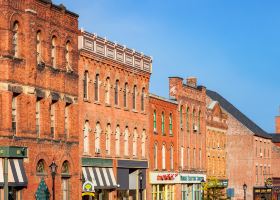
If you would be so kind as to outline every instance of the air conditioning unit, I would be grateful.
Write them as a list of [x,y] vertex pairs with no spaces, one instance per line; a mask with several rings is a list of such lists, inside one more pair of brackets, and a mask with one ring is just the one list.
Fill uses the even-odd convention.
[[194,132],[198,132],[198,126],[194,124],[193,126],[193,130]]
[[95,151],[96,154],[100,154],[100,148],[96,148]]

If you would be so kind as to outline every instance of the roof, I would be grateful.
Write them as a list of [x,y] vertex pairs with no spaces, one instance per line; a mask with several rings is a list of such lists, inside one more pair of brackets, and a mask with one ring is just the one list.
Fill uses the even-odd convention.
[[174,104],[178,105],[178,102],[176,100],[168,99],[164,97],[159,96],[151,93],[149,93],[149,97],[150,97],[162,100],[163,101],[164,101]]
[[218,93],[214,91],[208,90],[207,89],[206,93],[208,97],[215,101],[218,101],[221,107],[235,118],[241,123],[245,126],[252,132],[254,133],[254,135],[264,138],[272,138],[272,136],[265,131],[256,124],[240,111],[233,105]]
[[270,135],[272,138],[272,142],[276,143],[280,143],[280,134],[275,133],[271,133]]

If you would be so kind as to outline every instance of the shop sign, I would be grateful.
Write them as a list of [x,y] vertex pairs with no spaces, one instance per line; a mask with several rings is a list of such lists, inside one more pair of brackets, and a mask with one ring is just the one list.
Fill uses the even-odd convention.
[[150,183],[153,184],[170,184],[183,183],[181,184],[188,183],[199,183],[203,180],[202,179],[206,180],[206,175],[200,174],[194,174],[176,173],[168,173],[154,172],[150,172]]
[[272,189],[270,188],[257,188],[259,189],[255,189],[254,191],[256,194],[259,193],[271,193]]
[[87,181],[83,184],[82,189],[83,191],[82,196],[93,196],[93,197],[95,196],[94,193],[95,192],[93,183],[89,181]]
[[183,183],[199,183],[203,180],[206,180],[206,176],[201,174],[181,174],[180,177],[180,182]]
[[271,178],[267,178],[265,181],[265,186],[268,187],[272,186],[273,184],[272,183],[272,179]]
[[157,176],[157,180],[175,180],[175,178],[179,175],[177,174],[162,174],[164,175],[159,175]]
[[203,178],[203,177],[189,176],[181,176],[181,181],[189,181],[187,182],[196,181],[200,181],[201,182]]

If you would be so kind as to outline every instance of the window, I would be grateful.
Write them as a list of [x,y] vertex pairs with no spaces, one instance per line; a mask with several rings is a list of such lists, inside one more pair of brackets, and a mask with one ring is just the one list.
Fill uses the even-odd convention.
[[120,129],[119,125],[117,125],[116,132],[116,142],[115,146],[116,150],[115,148],[116,154],[116,156],[119,156],[120,154]]
[[169,134],[172,135],[173,133],[173,124],[172,113],[170,113],[169,118]]
[[69,163],[68,161],[64,161],[62,165],[61,171],[62,173],[62,200],[68,200],[70,199],[69,182],[70,175],[69,172]]
[[196,168],[196,149],[194,147],[193,152],[193,168]]
[[115,105],[119,105],[119,80],[116,80],[115,87]]
[[156,110],[154,110],[153,117],[153,122],[154,132],[156,132],[156,125],[157,127],[156,120]]
[[84,82],[83,86],[84,92],[84,99],[88,99],[88,84],[89,80],[87,79],[89,79],[88,75],[88,71],[85,71],[84,74]]
[[14,133],[16,132],[17,124],[17,101],[15,96],[13,96],[12,99],[12,129]]
[[200,148],[199,150],[199,166],[201,170],[202,168],[202,152]]
[[135,127],[133,135],[133,156],[136,157],[137,155],[137,139],[138,137],[137,130]]
[[36,115],[36,132],[39,138],[40,128],[40,101],[38,98],[36,101],[36,111],[35,109]]
[[166,149],[164,144],[162,147],[162,169],[165,170],[166,168]]
[[69,105],[66,105],[65,108],[64,113],[65,111],[64,116],[64,127],[65,125],[64,130],[66,131],[64,131],[66,135],[67,139],[69,136]]
[[54,68],[58,67],[56,66],[57,64],[57,43],[56,39],[57,40],[55,36],[52,37],[51,46],[51,55],[52,63],[52,67]]
[[110,151],[111,143],[110,145],[111,135],[111,125],[109,124],[107,124],[106,135],[106,154],[109,155],[110,155]]
[[200,126],[201,126],[200,122],[201,118],[200,120],[201,116],[201,110],[200,112],[199,110],[197,119],[198,123],[198,132],[200,132]]
[[124,88],[124,106],[126,109],[127,105],[127,93],[128,87],[128,83],[125,83]]
[[158,163],[157,154],[158,148],[157,147],[157,143],[155,143],[154,146],[154,169],[158,169]]
[[18,57],[19,55],[19,38],[18,40],[19,34],[18,32],[19,28],[19,23],[16,21],[13,26],[13,36],[12,40],[13,48],[13,53],[14,57]]
[[184,127],[183,126],[183,106],[181,106],[180,109],[180,128]]
[[134,85],[133,92],[133,109],[136,110],[136,95],[137,89],[136,85]]
[[66,44],[65,51],[65,55],[66,67],[67,73],[68,71],[70,72],[74,71],[73,70],[71,66],[70,51],[71,45],[70,41],[67,41]]
[[180,165],[183,170],[184,166],[184,148],[185,147],[181,146],[180,155],[181,153],[181,158]]
[[42,47],[41,42],[42,44],[41,39],[41,31],[38,31],[37,34],[36,41],[36,45],[37,49],[36,47],[37,53],[37,65],[40,64],[41,64],[42,60],[42,49],[41,45]]
[[161,119],[161,124],[162,134],[165,135],[165,119],[164,112],[162,112]]
[[142,154],[142,158],[145,158],[146,156],[146,150],[145,152],[146,148],[146,130],[143,130],[142,134],[141,143],[141,147],[142,151],[141,149]]
[[174,168],[174,160],[173,159],[174,155],[173,146],[171,146],[170,149],[170,169],[173,170]]
[[186,115],[186,126],[188,133],[190,129],[189,124],[189,109],[187,106]]
[[41,174],[45,173],[46,172],[45,169],[45,161],[42,159],[40,159],[37,164],[36,167],[36,173]]
[[145,95],[145,88],[142,88],[141,99],[141,111],[144,111],[145,107],[144,109],[145,105],[144,99]]
[[125,128],[124,137],[124,155],[127,156],[128,156],[128,146],[129,132],[128,127]]
[[50,106],[50,122],[51,134],[52,138],[54,138],[55,130],[55,104],[53,101]]
[[96,123],[95,138],[95,152],[96,154],[100,154],[101,152],[100,147],[101,131],[101,127],[99,122]]
[[190,148],[188,146],[187,151],[187,157],[188,161],[187,159],[187,164],[190,168]]
[[195,128],[195,110],[194,108],[192,115],[192,119],[193,129]]
[[95,91],[94,90],[95,97],[94,95],[95,101],[99,101],[99,74],[96,74],[95,79],[94,87]]
[[83,150],[84,154],[88,154],[89,152],[89,123],[87,120],[84,125],[83,136]]
[[106,80],[105,96],[105,102],[106,104],[110,104],[110,79],[108,76]]

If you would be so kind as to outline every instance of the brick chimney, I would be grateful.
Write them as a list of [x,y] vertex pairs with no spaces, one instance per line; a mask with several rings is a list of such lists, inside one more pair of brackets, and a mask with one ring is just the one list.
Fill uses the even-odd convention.
[[179,77],[169,77],[169,94],[170,98],[172,98],[176,99],[178,95],[178,91],[180,91],[182,89],[183,85],[183,79]]
[[[280,115],[277,116],[275,118],[275,129],[276,133],[280,134]],[[280,114],[280,107],[279,109],[279,114]]]
[[197,86],[197,78],[195,77],[188,77],[186,80],[187,87],[188,86],[196,88]]

